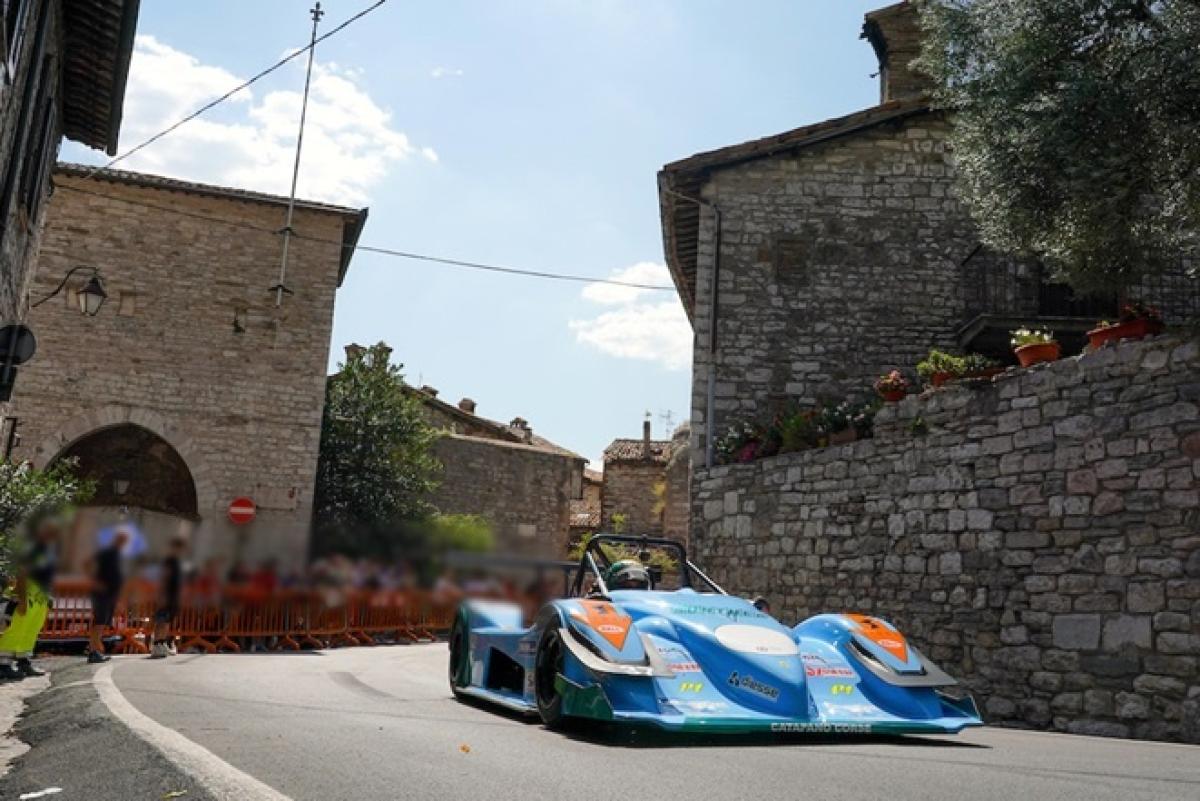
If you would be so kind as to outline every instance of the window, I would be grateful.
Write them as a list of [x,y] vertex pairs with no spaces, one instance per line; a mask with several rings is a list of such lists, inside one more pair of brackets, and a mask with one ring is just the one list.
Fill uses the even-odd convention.
[[14,78],[26,27],[28,9],[31,4],[30,0],[1,0],[3,4],[3,51],[6,79],[10,82]]
[[806,286],[810,284],[808,246],[805,238],[777,235],[772,240],[772,266],[776,281],[788,283],[799,286]]

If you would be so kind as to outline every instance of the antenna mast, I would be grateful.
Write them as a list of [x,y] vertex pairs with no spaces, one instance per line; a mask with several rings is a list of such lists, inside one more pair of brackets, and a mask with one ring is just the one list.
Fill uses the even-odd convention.
[[312,28],[307,65],[291,186],[284,228],[282,229],[283,241],[279,278],[277,284],[269,289],[276,294],[275,304],[277,308],[281,306],[284,293],[293,294],[285,285],[288,262],[290,240],[293,234],[293,220],[297,185],[310,88],[311,79],[319,21],[324,14],[318,1],[310,11],[312,18]]

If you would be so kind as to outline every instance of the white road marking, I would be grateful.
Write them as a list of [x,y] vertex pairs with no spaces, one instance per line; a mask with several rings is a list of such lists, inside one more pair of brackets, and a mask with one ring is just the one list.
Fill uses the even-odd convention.
[[99,696],[111,714],[139,737],[162,753],[167,759],[190,776],[207,791],[221,801],[291,801],[291,799],[251,776],[241,771],[177,732],[158,723],[139,711],[125,698],[112,680],[112,664],[105,664],[95,674],[93,680]]

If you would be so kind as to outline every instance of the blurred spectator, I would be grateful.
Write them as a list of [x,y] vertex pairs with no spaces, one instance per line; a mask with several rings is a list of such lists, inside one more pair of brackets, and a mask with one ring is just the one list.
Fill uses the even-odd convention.
[[27,677],[44,675],[44,671],[33,666],[31,659],[36,642],[50,607],[50,592],[57,566],[57,544],[61,531],[60,522],[48,517],[36,526],[34,535],[21,559],[19,570],[10,598],[5,601],[4,617],[9,623],[0,636],[0,680],[15,680]]
[[175,654],[174,639],[170,633],[171,623],[178,614],[181,600],[183,573],[183,556],[187,547],[187,537],[182,533],[178,533],[170,542],[167,554],[162,563],[159,579],[159,600],[155,615],[153,642],[151,650],[151,658],[163,658]]
[[121,528],[116,530],[108,545],[100,548],[90,561],[94,580],[92,598],[93,623],[89,635],[90,644],[88,663],[100,663],[108,661],[110,657],[106,655],[102,639],[106,628],[111,626],[114,612],[123,584],[122,551],[131,539],[127,529]]

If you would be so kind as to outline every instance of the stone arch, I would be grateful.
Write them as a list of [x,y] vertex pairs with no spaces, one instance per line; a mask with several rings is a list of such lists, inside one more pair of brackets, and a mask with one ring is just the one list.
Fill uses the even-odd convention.
[[84,439],[109,429],[129,425],[144,429],[167,443],[179,456],[190,473],[194,485],[196,506],[199,516],[204,517],[216,509],[218,500],[217,489],[206,461],[192,439],[160,413],[142,408],[113,404],[92,409],[68,420],[39,444],[34,451],[31,461],[36,468],[43,469]]

